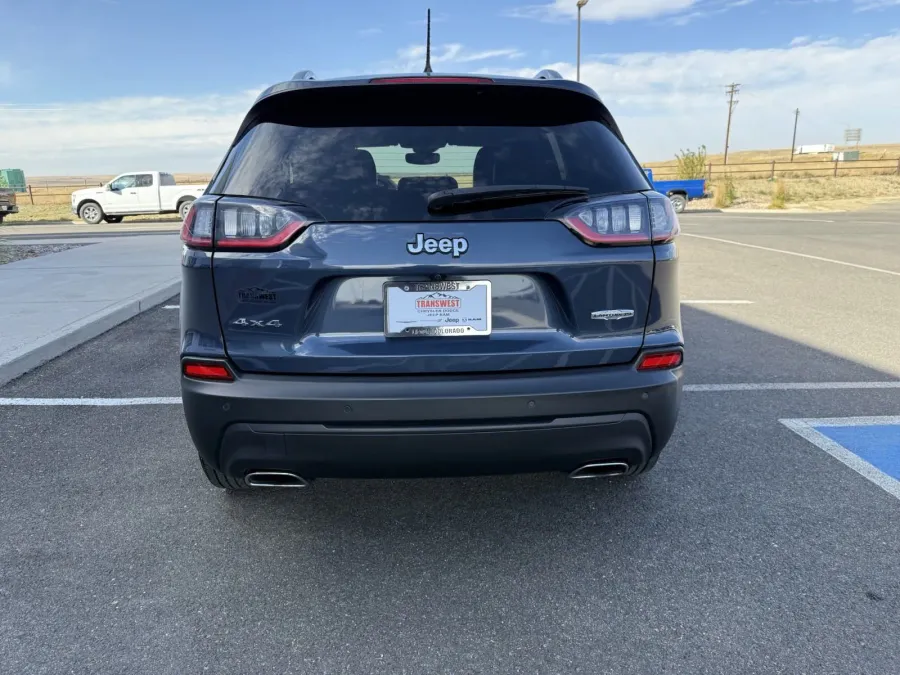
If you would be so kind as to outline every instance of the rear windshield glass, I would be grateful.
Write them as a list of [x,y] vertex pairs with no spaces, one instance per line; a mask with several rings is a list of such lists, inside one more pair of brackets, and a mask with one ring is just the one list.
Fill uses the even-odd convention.
[[554,203],[529,204],[453,216],[428,214],[426,200],[432,193],[448,189],[487,186],[563,185],[587,188],[593,194],[602,195],[649,189],[646,179],[624,145],[599,121],[583,121],[550,126],[473,126],[307,127],[264,122],[251,129],[231,152],[211,191],[216,194],[282,200],[306,205],[331,221],[407,221],[414,220],[543,218]]

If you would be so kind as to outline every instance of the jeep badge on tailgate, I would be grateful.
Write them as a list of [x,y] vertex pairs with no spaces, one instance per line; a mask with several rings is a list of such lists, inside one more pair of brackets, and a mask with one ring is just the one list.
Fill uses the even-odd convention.
[[457,258],[466,252],[468,248],[468,243],[466,239],[461,237],[453,238],[443,238],[439,239],[429,238],[426,239],[423,233],[417,233],[415,242],[407,242],[407,248],[408,252],[415,255],[423,252],[427,254],[444,253],[452,253],[452,257]]

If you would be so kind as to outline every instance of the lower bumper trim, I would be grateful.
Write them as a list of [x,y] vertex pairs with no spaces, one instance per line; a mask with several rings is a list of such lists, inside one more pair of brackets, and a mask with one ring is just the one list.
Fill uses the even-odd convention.
[[554,471],[570,472],[592,461],[620,461],[638,469],[648,462],[654,444],[647,418],[637,413],[558,419],[541,423],[419,426],[342,428],[311,424],[233,424],[226,430],[221,445],[219,462],[224,473],[239,477],[249,472],[274,470],[292,472],[308,478],[336,477],[345,478],[387,478],[476,475]]

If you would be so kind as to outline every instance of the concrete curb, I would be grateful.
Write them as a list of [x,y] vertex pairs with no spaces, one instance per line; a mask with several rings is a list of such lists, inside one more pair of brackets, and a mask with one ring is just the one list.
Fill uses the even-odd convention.
[[149,288],[137,295],[109,306],[44,337],[35,343],[6,355],[0,365],[0,386],[88,341],[147,310],[167,300],[180,292],[181,279],[174,281],[167,281]]

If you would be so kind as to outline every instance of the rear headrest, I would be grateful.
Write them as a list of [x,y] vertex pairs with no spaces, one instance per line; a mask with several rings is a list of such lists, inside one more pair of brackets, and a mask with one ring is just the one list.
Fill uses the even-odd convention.
[[533,142],[522,141],[501,146],[485,146],[478,151],[473,168],[473,186],[483,185],[526,184],[558,184],[561,180],[560,169],[548,143],[539,141]]
[[494,161],[497,148],[485,146],[478,151],[475,158],[473,168],[473,186],[491,185],[493,182]]
[[356,149],[337,159],[334,165],[334,178],[338,180],[357,182],[374,186],[377,178],[376,166],[373,157],[368,151]]
[[497,185],[514,184],[558,184],[561,180],[559,167],[547,142],[521,142],[514,144],[509,144],[498,149],[494,160],[493,183]]

